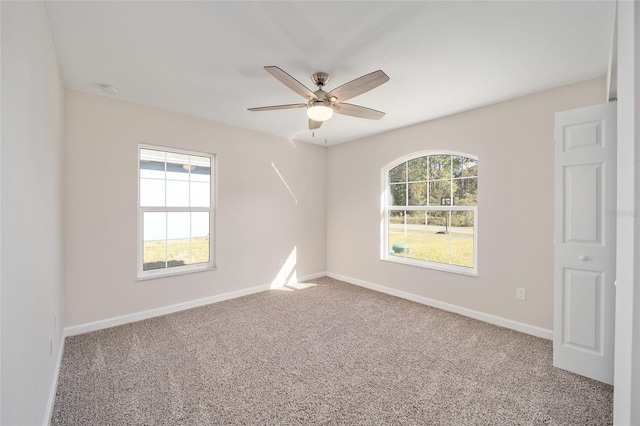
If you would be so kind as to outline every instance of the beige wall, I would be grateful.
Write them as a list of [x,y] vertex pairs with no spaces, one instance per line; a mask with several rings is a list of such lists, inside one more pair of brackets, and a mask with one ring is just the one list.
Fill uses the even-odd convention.
[[[326,147],[294,143],[286,140],[109,98],[67,91],[65,95],[65,124],[66,128],[64,182],[65,231],[66,327],[163,307],[271,283],[295,247],[296,251],[295,269],[298,277],[325,271],[325,239]],[[137,143],[151,144],[217,154],[218,172],[217,243],[217,270],[143,281],[136,281],[137,165]]]
[[[452,116],[329,148],[327,164],[327,271],[337,274],[549,330],[553,327],[553,174],[554,112],[604,102],[606,84],[603,78],[512,100]],[[397,158],[419,150],[450,150],[476,155],[479,160],[478,245],[478,277],[471,277],[380,260],[380,228],[381,168]],[[525,287],[528,299],[524,302],[515,299],[515,287]]]
[[1,213],[0,277],[2,298],[1,313],[1,425],[38,425],[47,421],[57,373],[57,363],[62,341],[63,293],[62,250],[61,156],[63,121],[63,90],[45,4],[41,2],[1,2],[2,54],[1,84],[2,90],[0,191]]

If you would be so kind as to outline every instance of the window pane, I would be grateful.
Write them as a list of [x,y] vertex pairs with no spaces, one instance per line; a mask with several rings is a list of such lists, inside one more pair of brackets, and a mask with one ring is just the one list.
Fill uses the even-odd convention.
[[452,188],[450,179],[445,181],[429,181],[429,205],[434,206],[451,205],[451,188]]
[[145,242],[152,241],[166,240],[166,212],[145,212],[143,215],[143,239]]
[[433,155],[429,157],[429,177],[431,180],[451,178],[451,155]]
[[408,205],[415,206],[427,206],[427,182],[416,182],[414,183],[408,183],[409,189]]
[[426,228],[425,223],[426,213],[423,211],[391,211],[389,219],[389,251],[390,255],[425,260],[426,256]]
[[185,181],[170,181],[166,181],[167,189],[167,196],[166,205],[172,207],[189,207],[189,182]]
[[140,205],[147,207],[165,207],[165,181],[153,179],[141,178],[140,181]]
[[424,227],[421,227],[421,230],[412,229],[408,231],[407,238],[408,251],[403,255],[408,258],[420,260],[426,260],[427,237],[427,233]]
[[464,165],[462,173],[462,177],[476,177],[478,174],[478,161],[474,159],[466,158],[464,158]]
[[190,264],[190,239],[178,239],[174,240],[167,240],[167,267],[173,267],[182,266]]
[[152,162],[146,162],[140,161],[140,177],[143,178],[164,179],[165,174],[164,169],[164,163]]
[[191,181],[206,182],[210,182],[211,172],[211,159],[204,157],[190,156],[191,168],[191,172],[190,177]]
[[427,217],[427,225],[428,231],[426,244],[427,248],[426,259],[429,261],[447,264],[449,264],[450,254],[450,247],[448,234],[450,229],[449,222],[449,212],[443,211],[429,211]]
[[191,237],[194,238],[208,237],[210,233],[210,217],[208,212],[191,212]]
[[445,211],[428,211],[427,214],[427,225],[429,231],[438,232],[442,231],[443,232],[448,232],[448,220],[447,222],[448,217]]
[[457,156],[452,156],[453,177],[456,178],[462,177],[462,175],[466,158],[465,157]]
[[167,239],[171,240],[176,239],[186,239],[190,238],[191,233],[190,224],[190,212],[167,212]]
[[426,223],[425,220],[426,216],[426,212],[422,211],[406,211],[405,216],[407,225],[419,225],[423,230]]
[[406,211],[406,220],[407,224],[406,229],[406,242],[408,246],[408,250],[405,254],[405,257],[422,260],[426,260],[426,239],[427,235],[426,220],[426,212],[422,211]]
[[189,160],[189,156],[180,154],[171,153],[167,153],[166,157],[167,165],[167,179],[176,180],[189,180],[189,174],[191,166]]
[[207,182],[207,183],[211,181],[211,169],[198,166],[197,165],[195,169],[191,171],[190,178],[192,182]]
[[[391,226],[394,230],[394,232],[403,232],[403,227],[405,222],[405,212],[403,211],[391,211],[389,217],[390,215],[390,222],[389,222]],[[399,225],[403,225],[401,227],[397,226]],[[402,229],[401,231],[398,231],[398,229]]]
[[389,236],[388,240],[389,244],[388,250],[391,255],[404,256],[408,249],[406,238],[406,227],[405,223],[406,215],[406,211],[391,211],[389,214]]
[[465,157],[457,156],[452,156],[453,172],[453,178],[468,177],[473,177],[477,176],[477,167],[478,163],[477,160]]
[[209,249],[210,245],[208,237],[199,237],[191,240],[191,259],[187,263],[192,264],[205,263],[209,262],[210,258],[209,253]]
[[143,270],[149,270],[163,268],[165,267],[166,253],[166,213],[162,212],[145,212],[143,215]]
[[407,178],[406,171],[406,163],[402,163],[395,167],[389,171],[389,182],[406,182]]
[[147,242],[144,243],[143,252],[143,271],[166,268],[166,239],[161,241]]
[[169,212],[167,215],[167,267],[183,266],[190,263],[191,254],[190,223],[190,217],[191,213],[187,212]]
[[141,149],[140,152],[140,177],[160,179],[165,179],[165,153],[160,151]]
[[388,250],[390,255],[395,256],[406,257],[406,253],[408,252],[408,245],[406,241],[406,234],[402,233],[389,233],[389,246]]
[[451,243],[451,264],[468,267],[473,267],[474,253],[474,211],[455,211],[451,213],[451,231],[449,235]]
[[457,205],[470,206],[477,205],[477,178],[465,178],[463,179],[457,179],[453,181],[454,191],[454,204]]
[[209,243],[209,237],[210,231],[209,227],[210,223],[209,212],[193,212],[191,215],[191,264],[209,262],[210,258],[209,251],[210,244]]
[[406,206],[406,183],[400,183],[396,184],[390,184],[391,206]]
[[191,200],[191,207],[210,207],[210,184],[202,182],[190,182]]
[[428,179],[428,156],[413,159],[408,162],[408,181],[419,181]]

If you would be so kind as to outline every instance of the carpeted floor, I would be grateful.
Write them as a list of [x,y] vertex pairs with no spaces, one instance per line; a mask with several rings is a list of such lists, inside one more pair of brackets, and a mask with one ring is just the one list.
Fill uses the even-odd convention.
[[51,425],[173,425],[258,424],[262,425],[317,424],[538,425],[611,425],[613,387],[552,367],[552,342],[327,278],[323,278],[285,290],[274,290],[118,327],[67,338]]

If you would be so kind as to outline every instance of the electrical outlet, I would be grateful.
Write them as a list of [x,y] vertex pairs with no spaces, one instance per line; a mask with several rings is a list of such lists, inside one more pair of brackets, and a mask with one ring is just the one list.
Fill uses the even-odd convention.
[[516,299],[521,300],[526,300],[526,290],[523,288],[517,288],[516,291]]

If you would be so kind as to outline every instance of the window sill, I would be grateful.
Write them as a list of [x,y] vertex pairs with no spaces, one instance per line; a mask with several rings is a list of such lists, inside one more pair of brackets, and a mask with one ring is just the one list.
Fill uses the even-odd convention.
[[478,277],[477,268],[468,268],[459,266],[443,264],[418,260],[396,256],[386,256],[381,258],[382,261],[386,261],[396,263],[428,269],[437,270],[439,271],[474,277]]
[[173,271],[169,272],[165,270],[155,270],[158,272],[150,272],[141,276],[138,274],[136,281],[144,281],[176,276],[192,274],[202,272],[212,271],[218,269],[214,266],[191,268],[187,270]]

